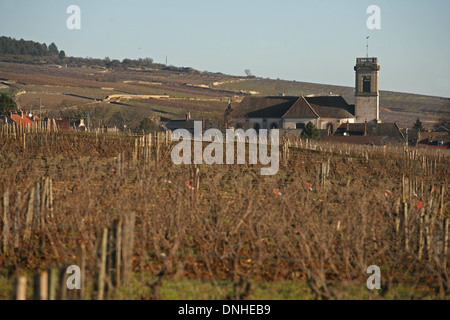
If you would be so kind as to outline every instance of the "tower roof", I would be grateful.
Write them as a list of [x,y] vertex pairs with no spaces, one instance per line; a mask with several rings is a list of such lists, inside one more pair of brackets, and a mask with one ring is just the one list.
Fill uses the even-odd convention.
[[379,58],[375,57],[366,58],[357,58],[355,69],[355,71],[358,71],[362,69],[368,70],[372,70],[379,71],[380,69],[380,67],[378,63],[378,59]]

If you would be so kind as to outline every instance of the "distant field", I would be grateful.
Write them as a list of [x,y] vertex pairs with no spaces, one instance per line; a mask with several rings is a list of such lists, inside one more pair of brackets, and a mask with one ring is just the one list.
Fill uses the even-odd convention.
[[[65,108],[109,108],[100,102],[112,94],[143,95],[168,95],[171,100],[146,100],[120,101],[120,112],[127,114],[130,125],[139,123],[143,117],[156,116],[171,118],[181,118],[189,111],[198,117],[207,116],[216,119],[223,119],[223,113],[229,101],[235,106],[247,94],[276,95],[282,93],[286,95],[333,94],[342,95],[350,104],[354,103],[353,88],[338,86],[291,81],[238,77],[214,73],[182,72],[163,70],[104,70],[88,68],[54,68],[43,66],[0,62],[0,81],[9,81],[9,87],[4,86],[0,87],[0,92],[14,93],[27,91],[16,98],[20,106],[27,110],[35,108],[38,104],[38,98],[42,98],[43,111],[55,112]],[[418,117],[430,128],[442,118],[450,118],[450,101],[443,98],[392,92],[382,91],[380,95],[381,105],[381,120],[387,122],[396,122],[402,127],[410,127]],[[108,125],[116,122],[113,118],[117,111],[115,107],[110,106],[111,110],[104,119]]]

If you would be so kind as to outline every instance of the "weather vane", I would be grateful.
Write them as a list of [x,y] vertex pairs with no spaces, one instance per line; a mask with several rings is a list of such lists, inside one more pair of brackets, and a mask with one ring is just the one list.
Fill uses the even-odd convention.
[[369,58],[369,38],[371,37],[367,36],[366,38],[367,42],[366,51],[367,58]]

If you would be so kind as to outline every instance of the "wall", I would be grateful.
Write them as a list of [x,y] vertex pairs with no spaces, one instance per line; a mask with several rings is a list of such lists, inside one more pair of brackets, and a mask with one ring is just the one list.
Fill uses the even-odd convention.
[[311,118],[311,119],[304,119],[297,118],[299,119],[283,119],[282,129],[296,129],[297,122],[298,123],[302,123],[306,125],[309,122],[313,122],[316,126],[317,122],[316,119]]
[[355,123],[355,119],[353,118],[340,119],[332,118],[320,118],[318,122],[319,122],[317,128],[320,129],[327,129],[327,126],[330,122],[333,126],[333,129],[334,131],[343,124],[350,123]]
[[268,118],[267,121],[267,128],[263,128],[266,129],[272,129],[271,127],[272,123],[276,123],[278,129],[282,128],[282,119],[280,118]]
[[356,123],[363,123],[367,120],[369,122],[376,122],[379,118],[379,96],[355,96],[355,109]]

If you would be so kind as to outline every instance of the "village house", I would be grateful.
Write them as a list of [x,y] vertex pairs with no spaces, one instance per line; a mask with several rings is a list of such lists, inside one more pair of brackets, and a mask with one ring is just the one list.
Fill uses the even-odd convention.
[[423,132],[415,129],[413,130],[408,130],[407,134],[408,138],[409,144],[421,148],[435,148],[446,149],[450,148],[450,130],[445,127],[441,127],[431,131],[427,131]]
[[29,126],[31,127],[36,119],[31,114],[27,115],[25,112],[21,111],[17,112],[10,112],[9,117],[13,122],[19,125],[24,126]]
[[191,115],[189,111],[184,119],[175,119],[169,120],[166,124],[162,125],[162,129],[165,131],[175,131],[179,129],[185,129],[189,131],[192,135],[194,132],[194,126],[195,122],[201,121],[202,123],[202,128],[205,129],[205,118],[199,119],[193,119],[192,120]]
[[15,124],[21,126],[33,127],[38,127],[40,126],[48,128],[51,130],[55,129],[59,130],[72,130],[85,131],[86,127],[83,119],[73,120],[72,121],[60,119],[59,120],[47,118],[41,118],[37,115],[32,113],[27,113],[21,110],[17,111],[10,112],[8,116],[0,116],[0,125]]
[[388,144],[391,145],[404,145],[406,142],[406,138],[396,123],[366,123],[362,124],[358,123],[348,123],[340,126],[336,131],[333,136],[324,137],[324,141],[337,143],[342,142],[342,143],[357,144],[384,145]]

